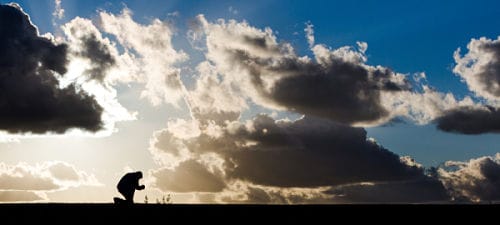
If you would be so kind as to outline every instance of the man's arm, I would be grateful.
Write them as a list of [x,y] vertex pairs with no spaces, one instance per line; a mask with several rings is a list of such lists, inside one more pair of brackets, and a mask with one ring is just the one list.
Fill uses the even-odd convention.
[[145,185],[139,185],[139,179],[137,179],[135,187],[136,190],[141,190],[145,189]]

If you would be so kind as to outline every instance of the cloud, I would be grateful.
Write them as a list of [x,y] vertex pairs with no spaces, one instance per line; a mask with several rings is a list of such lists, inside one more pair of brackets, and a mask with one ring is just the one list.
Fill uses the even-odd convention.
[[469,89],[479,96],[491,101],[498,101],[500,97],[500,36],[497,40],[493,40],[483,37],[479,39],[472,39],[467,46],[468,51],[469,52],[462,57],[460,53],[460,48],[455,51],[454,58],[457,63],[453,70],[457,74],[462,78],[464,82],[468,85]]
[[73,165],[64,162],[56,161],[49,161],[32,165],[25,163],[19,163],[15,165],[9,165],[4,163],[0,163],[0,202],[30,201],[47,200],[46,194],[52,192],[62,191],[72,187],[95,186],[103,185],[98,181],[94,175],[81,170],[76,169]]
[[424,178],[415,180],[396,182],[366,183],[355,184],[332,187],[331,189],[324,192],[332,195],[332,201],[338,203],[427,203],[448,202],[451,200],[446,190],[440,181],[434,178],[424,177]]
[[[206,59],[211,63],[222,82],[234,87],[234,93],[245,97],[262,106],[273,109],[290,111],[313,116],[318,116],[331,119],[346,124],[379,124],[390,119],[391,113],[382,105],[381,94],[392,92],[396,93],[410,90],[410,86],[404,75],[396,73],[386,67],[366,65],[366,57],[364,53],[367,47],[366,43],[360,43],[359,51],[348,46],[333,50],[323,45],[314,45],[311,49],[314,55],[314,60],[306,56],[298,57],[289,43],[279,43],[271,28],[259,29],[251,26],[245,22],[219,20],[214,23],[208,22],[203,15],[199,15],[195,24],[200,27],[192,30],[203,30],[206,37]],[[308,26],[308,39],[312,45],[312,27]],[[198,39],[204,35],[196,35]]]
[[139,66],[133,55],[126,51],[120,54],[116,43],[103,35],[91,20],[77,17],[62,26],[62,30],[65,36],[65,42],[69,47],[69,61],[68,71],[61,79],[61,84],[66,85],[72,83],[79,84],[85,91],[94,95],[98,103],[102,106],[104,111],[102,116],[105,128],[103,133],[109,135],[115,130],[114,125],[116,121],[127,121],[136,119],[136,112],[130,112],[119,103],[117,97],[117,90],[114,88],[117,83],[124,83],[139,82],[138,74]]
[[117,64],[117,58],[119,58],[118,51],[112,42],[107,38],[103,38],[101,33],[93,24],[90,20],[85,19],[78,17],[75,18],[61,27],[68,39],[74,57],[77,57],[85,59],[89,61],[90,67],[84,71],[82,75],[86,75],[90,79],[94,79],[100,82],[104,82],[106,76],[108,71]]
[[47,169],[53,178],[59,181],[66,182],[79,182],[83,184],[99,185],[97,184],[99,184],[95,177],[92,175],[87,174],[86,172],[77,170],[73,165],[63,162],[53,162],[51,163],[46,163],[48,164]]
[[67,56],[68,46],[64,44],[56,44],[50,39],[39,35],[36,27],[32,24],[28,15],[22,11],[19,5],[14,4],[0,5],[0,46],[2,50],[0,54],[0,113],[0,128],[10,133],[45,133],[50,132],[63,133],[72,128],[78,128],[89,131],[95,132],[103,128],[103,123],[101,116],[103,109],[92,96],[81,90],[79,86],[70,84],[62,89],[56,77],[66,73],[68,60]]
[[[367,139],[366,132],[363,128],[354,128],[336,123],[330,120],[311,117],[306,117],[295,121],[275,120],[266,115],[258,115],[252,120],[241,122],[236,121],[228,122],[223,126],[219,126],[212,123],[208,126],[198,123],[199,131],[193,130],[192,136],[185,136],[178,129],[168,128],[158,132],[152,142],[150,150],[161,165],[170,169],[169,174],[174,174],[174,170],[188,160],[199,160],[207,154],[212,154],[211,158],[205,159],[203,165],[218,179],[225,179],[226,183],[237,180],[245,181],[257,185],[287,188],[312,188],[361,182],[390,181],[412,180],[423,176],[421,168],[402,162],[400,157]],[[169,175],[166,183],[159,178],[157,185],[162,184],[167,190],[167,183],[171,183],[173,175]]]
[[62,1],[63,0],[56,0],[54,1],[55,7],[54,12],[52,14],[55,18],[60,19],[62,19],[64,17],[64,13],[65,11],[62,7],[61,5]]
[[214,194],[213,199],[214,202],[223,203],[239,203],[262,204],[311,204],[332,203],[331,195],[325,193],[326,188],[281,188],[258,185],[255,185],[247,182],[237,181],[229,184],[226,189],[222,192]]
[[311,22],[307,22],[304,30],[306,34],[306,38],[309,45],[309,48],[313,48],[313,47],[315,43],[314,30],[314,26]]
[[163,168],[152,172],[151,176],[157,181],[153,184],[161,190],[166,192],[170,191],[179,192],[219,192],[223,190],[225,186],[224,181],[218,176],[207,170],[205,166],[194,160],[190,160],[183,162],[173,170]]
[[54,191],[67,189],[69,187],[73,187],[85,185],[88,186],[96,186],[101,185],[93,175],[77,169],[74,166],[64,162],[56,161],[51,162],[45,162],[33,165],[31,165],[24,163],[19,163],[15,165],[11,165],[0,163],[0,191]]
[[275,121],[267,116],[259,115],[247,126],[232,123],[228,137],[232,139],[236,148],[225,153],[229,163],[228,176],[231,177],[250,181],[257,184],[284,187],[313,187],[335,185],[359,182],[400,180],[411,179],[420,175],[420,170],[415,167],[411,167],[401,162],[398,156],[371,141],[367,140],[365,129],[345,126],[326,120],[306,117],[296,121]]
[[0,202],[30,202],[35,201],[46,200],[46,198],[35,192],[29,191],[0,191]]
[[189,57],[182,51],[178,51],[174,49],[172,43],[173,29],[171,25],[158,19],[153,19],[149,25],[143,25],[136,22],[132,19],[132,13],[129,9],[125,8],[119,16],[104,12],[99,12],[99,25],[103,31],[115,36],[118,41],[125,49],[128,53],[133,55],[136,62],[133,62],[136,66],[140,81],[145,82],[145,89],[142,93],[142,97],[149,99],[154,105],[158,105],[164,102],[172,104],[176,106],[182,98],[184,94],[184,87],[180,78],[180,70],[173,65],[182,62]]
[[218,124],[224,124],[225,121],[232,121],[237,120],[243,111],[248,108],[248,106],[244,98],[238,94],[234,87],[230,83],[221,80],[214,67],[209,62],[205,61],[198,65],[197,69],[199,76],[197,77],[194,90],[189,91],[187,98],[192,116],[201,122],[214,121]]
[[2,163],[0,163],[0,190],[25,190],[29,191],[42,190],[48,191],[49,190],[55,190],[59,188],[54,179],[53,179],[47,174],[43,174],[39,168],[34,167],[24,164],[19,164],[14,166],[10,166]]
[[[445,93],[440,92],[427,85],[421,85],[421,92],[409,91],[390,93],[382,93],[382,104],[385,108],[389,109],[393,117],[400,116],[406,118],[419,125],[427,124],[431,122],[435,122],[438,118],[445,116],[448,112],[457,108],[478,107],[479,105],[472,100],[469,96],[467,96],[460,100],[455,97],[451,92]],[[420,82],[424,82],[425,78],[420,75]]]
[[[468,96],[458,100],[452,93],[442,93],[426,83],[425,73],[418,73],[418,77],[412,82],[408,79],[408,75],[395,72],[386,67],[366,65],[368,43],[357,41],[357,48],[346,46],[334,49],[322,44],[315,44],[313,24],[307,22],[305,30],[309,46],[314,58],[296,55],[292,46],[286,42],[278,42],[271,28],[259,29],[244,22],[218,20],[212,23],[206,20],[203,15],[199,15],[191,24],[188,34],[190,42],[196,49],[205,51],[206,60],[203,64],[203,70],[198,70],[206,84],[209,76],[212,85],[198,85],[196,90],[190,91],[189,96],[200,96],[192,108],[205,102],[223,102],[224,96],[231,96],[233,101],[226,101],[211,108],[209,104],[205,104],[204,112],[211,117],[218,117],[217,121],[224,121],[221,117],[230,112],[235,115],[244,110],[249,100],[256,104],[273,110],[293,112],[301,114],[326,118],[352,126],[373,126],[380,125],[399,117],[404,117],[420,125],[429,123],[444,115],[446,111],[459,107],[472,107],[478,105]],[[224,87],[217,89],[212,87],[216,85]],[[198,114],[199,108],[192,111]]]
[[437,127],[442,131],[465,134],[499,133],[500,133],[500,109],[489,106],[484,107],[461,107],[450,110],[445,113],[445,115],[437,119]]
[[436,119],[437,127],[442,131],[465,134],[472,134],[495,133],[500,132],[500,99],[500,36],[497,40],[493,40],[483,37],[479,39],[472,39],[467,46],[469,52],[462,57],[459,49],[454,53],[454,57],[457,64],[453,71],[460,76],[467,85],[470,90],[477,96],[486,99],[486,105],[465,106],[452,108],[444,112],[442,116]]
[[287,188],[257,185],[248,182],[240,181],[230,182],[223,191],[212,195],[211,202],[226,203],[242,203],[265,204],[337,204],[366,203],[441,203],[450,202],[451,199],[446,190],[440,181],[434,178],[428,177],[423,177],[419,179],[405,181],[383,182],[375,183],[367,182],[327,187],[311,188]]
[[483,157],[469,160],[468,162],[459,162],[449,161],[437,171],[440,179],[453,197],[458,200],[468,199],[475,202],[484,201],[500,200],[500,153],[498,153],[493,157]]

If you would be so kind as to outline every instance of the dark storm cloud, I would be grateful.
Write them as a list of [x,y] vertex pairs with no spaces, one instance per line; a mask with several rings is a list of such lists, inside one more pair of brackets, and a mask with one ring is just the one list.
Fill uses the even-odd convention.
[[67,46],[63,44],[56,45],[46,38],[39,36],[37,29],[31,22],[27,14],[16,4],[0,5],[0,58],[0,129],[13,133],[23,133],[27,132],[38,133],[54,132],[62,133],[71,128],[80,128],[91,131],[96,131],[102,128],[101,114],[103,109],[93,98],[72,85],[60,89],[58,80],[54,76],[56,72],[63,75],[66,71],[67,57]]
[[486,107],[462,107],[450,110],[444,113],[444,115],[436,120],[438,129],[448,132],[467,134],[497,133],[500,133],[500,109],[488,106]]
[[370,122],[386,117],[390,114],[381,104],[381,93],[384,91],[399,91],[409,88],[390,81],[390,77],[393,72],[388,69],[378,69],[370,70],[360,65],[333,58],[325,65],[313,64],[302,67],[287,65],[283,68],[278,69],[296,74],[289,77],[284,78],[276,82],[269,95],[274,101],[294,111],[308,115],[314,115],[333,119],[339,122],[350,124],[357,122]]
[[264,115],[254,118],[252,131],[241,127],[230,137],[241,143],[249,142],[248,146],[243,145],[231,151],[224,152],[229,168],[227,172],[229,177],[244,180],[260,185],[286,187],[312,187],[325,186],[372,181],[388,181],[412,179],[422,175],[422,171],[418,168],[408,166],[400,161],[399,156],[371,141],[367,141],[366,132],[363,128],[353,128],[322,119],[316,119],[307,117],[297,121],[276,123],[273,119]]
[[453,197],[457,199],[468,199],[474,201],[479,201],[500,200],[500,154],[498,154],[494,157],[482,157],[477,159],[473,159],[468,162],[447,162],[445,166],[438,171],[439,177],[443,182],[445,186]]

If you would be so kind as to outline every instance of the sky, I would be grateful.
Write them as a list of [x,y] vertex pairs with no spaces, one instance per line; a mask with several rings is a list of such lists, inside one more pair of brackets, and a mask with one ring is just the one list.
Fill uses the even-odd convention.
[[173,203],[266,203],[270,204],[321,203],[445,203],[495,201],[500,199],[500,150],[497,142],[500,131],[500,35],[500,4],[496,1],[303,1],[289,0],[219,1],[171,0],[127,1],[26,0],[13,2],[0,0],[0,172],[0,202],[110,202],[117,195],[116,184],[126,172],[143,171],[145,190],[136,192],[135,201],[154,203],[169,195]]

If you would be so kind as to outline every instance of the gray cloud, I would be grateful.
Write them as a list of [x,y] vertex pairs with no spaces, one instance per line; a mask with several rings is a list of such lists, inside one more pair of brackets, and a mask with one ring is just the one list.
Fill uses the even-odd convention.
[[83,178],[79,175],[77,170],[72,166],[68,164],[64,163],[57,163],[52,165],[48,168],[48,170],[52,175],[55,179],[66,181],[77,181]]
[[[394,73],[388,69],[380,69],[370,70],[361,65],[356,64],[332,57],[331,61],[324,65],[312,63],[310,65],[298,66],[290,66],[293,70],[300,68],[298,71],[293,71],[296,75],[284,78],[276,82],[268,96],[280,104],[285,106],[292,111],[303,113],[307,115],[314,115],[333,119],[340,122],[350,124],[357,122],[372,122],[389,116],[387,109],[382,106],[380,96],[381,92],[386,91],[399,91],[408,88],[391,82],[389,78]],[[291,65],[285,65],[286,68]]]
[[481,201],[500,200],[500,154],[498,153],[493,157],[483,157],[471,160],[467,162],[457,162],[449,161],[437,171],[440,179],[453,197],[458,200],[462,199],[466,199],[477,202]]
[[440,181],[436,179],[428,177],[409,181],[395,182],[372,183],[366,184],[358,184],[333,187],[325,193],[333,194],[332,201],[340,203],[422,203],[445,202],[449,202],[451,199],[446,190]]
[[256,185],[239,181],[228,185],[224,192],[215,194],[214,199],[218,202],[252,203],[253,204],[301,204],[314,203],[312,204],[325,203],[332,203],[331,195],[325,193],[326,188],[281,188],[257,185]]
[[46,200],[35,192],[27,191],[0,191],[0,202],[27,202],[41,200]]
[[16,4],[0,5],[0,58],[0,129],[13,133],[23,133],[27,132],[38,133],[54,132],[62,133],[71,128],[79,128],[91,131],[99,131],[103,125],[101,118],[103,110],[94,98],[72,85],[63,88],[59,88],[59,82],[55,77],[55,73],[62,74],[66,73],[67,55],[67,45],[63,44],[56,45],[50,39],[39,36],[37,28],[31,22],[28,15]]
[[366,131],[361,128],[354,128],[342,125],[326,120],[306,117],[294,122],[276,122],[272,119],[264,115],[260,115],[253,120],[253,129],[248,129],[240,125],[235,133],[228,135],[236,142],[244,143],[248,142],[249,146],[241,145],[231,151],[225,152],[229,165],[228,176],[258,184],[271,186],[290,187],[311,187],[335,185],[371,181],[387,181],[411,179],[420,176],[421,172],[418,168],[408,166],[400,161],[398,156],[375,143],[367,140]]
[[56,184],[54,180],[49,177],[42,176],[41,174],[32,173],[28,170],[21,167],[17,167],[17,175],[13,173],[0,173],[0,190],[43,190],[47,191],[48,190],[55,190],[59,188],[59,185]]
[[185,192],[219,192],[223,190],[225,186],[224,180],[210,172],[200,163],[193,160],[189,160],[182,163],[173,170],[164,168],[152,172],[151,176],[157,181],[155,184],[159,189],[164,191]]
[[445,112],[444,115],[436,120],[437,125],[438,129],[448,132],[467,134],[497,133],[500,133],[500,109],[489,106],[485,107],[461,107],[450,110]]
[[92,68],[86,71],[92,79],[95,79],[102,82],[106,73],[106,71],[116,64],[116,60],[110,52],[106,45],[102,43],[93,35],[90,35],[83,38],[84,51],[80,53],[84,57],[90,59],[92,64]]

